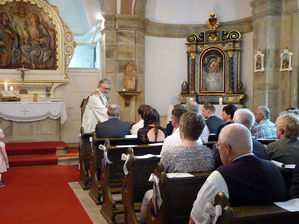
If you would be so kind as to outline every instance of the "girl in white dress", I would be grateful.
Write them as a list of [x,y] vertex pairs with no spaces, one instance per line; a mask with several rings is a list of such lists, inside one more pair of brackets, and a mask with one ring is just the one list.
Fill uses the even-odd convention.
[[1,141],[4,137],[5,136],[2,129],[0,129],[0,187],[4,187],[5,186],[1,181],[1,175],[2,173],[7,171],[7,168],[9,168],[9,166],[7,154],[5,148],[5,143]]

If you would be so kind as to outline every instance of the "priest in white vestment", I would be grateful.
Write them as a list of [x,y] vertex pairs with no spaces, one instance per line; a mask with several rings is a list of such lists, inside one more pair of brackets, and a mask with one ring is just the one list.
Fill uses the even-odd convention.
[[106,105],[110,104],[108,103],[107,94],[109,93],[111,86],[111,82],[107,79],[102,79],[99,83],[98,87],[96,92],[89,96],[88,101],[86,105],[82,120],[82,127],[84,128],[84,132],[86,133],[90,133],[94,131],[95,131],[96,124],[99,122],[103,122],[107,120],[108,120],[107,109]]

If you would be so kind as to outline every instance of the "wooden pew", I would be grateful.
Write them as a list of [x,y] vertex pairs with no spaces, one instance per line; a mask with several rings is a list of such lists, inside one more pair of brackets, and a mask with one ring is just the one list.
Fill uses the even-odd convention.
[[234,218],[235,214],[232,208],[230,207],[229,206],[229,202],[227,198],[226,197],[223,192],[219,192],[214,198],[213,202],[212,203],[215,208],[218,205],[220,205],[222,209],[222,213],[218,218],[216,222],[216,224],[230,224],[234,223]]
[[193,176],[189,177],[176,177],[170,178],[166,173],[162,171],[161,164],[159,164],[160,168],[158,166],[155,172],[158,177],[160,177],[160,189],[162,200],[161,206],[155,214],[153,200],[150,200],[147,210],[147,224],[181,224],[188,223],[190,215],[191,210],[194,202],[201,187],[204,183],[211,172],[192,173]]
[[298,224],[299,220],[299,212],[290,212],[277,206],[274,204],[268,204],[270,205],[250,206],[232,207],[235,213],[234,222],[236,224],[254,224],[258,223],[267,224],[279,224],[283,223],[288,224]]
[[105,145],[107,149],[111,146],[120,145],[134,145],[138,143],[137,138],[97,138],[95,132],[93,132],[92,135],[92,152],[90,156],[89,162],[90,172],[90,190],[89,194],[90,196],[96,204],[101,204],[101,199],[102,191],[100,183],[101,164],[103,157],[102,151],[98,149],[98,148],[100,144]]
[[211,132],[208,138],[209,143],[210,142],[213,141],[217,141],[216,134],[212,133]]
[[144,194],[147,192],[145,191],[152,189],[152,183],[148,181],[151,173],[153,173],[157,164],[160,160],[160,156],[153,157],[149,158],[142,158],[134,157],[133,151],[130,148],[126,154],[130,156],[130,160],[127,164],[128,173],[124,176],[122,184],[122,202],[124,206],[125,220],[125,224],[139,224],[138,219],[137,221],[136,213],[140,211],[140,206],[142,202]]
[[275,141],[277,139],[256,139],[263,145],[267,145]]
[[211,149],[212,151],[214,144],[218,143],[215,141],[210,141],[202,144],[204,145]]
[[[103,202],[101,210],[101,213],[108,223],[115,223],[115,218],[117,214],[121,214],[124,212],[124,208],[121,204],[121,200],[113,200],[113,194],[117,193],[121,193],[121,186],[124,175],[123,167],[124,161],[121,161],[121,155],[127,152],[129,147],[120,147],[112,146],[107,148],[107,158],[113,163],[102,163],[101,174],[100,181],[102,190],[103,198]],[[163,144],[154,145],[139,145],[132,147],[135,156],[145,155],[148,154],[152,154],[159,155]]]
[[273,203],[265,205],[252,205],[248,206],[232,207],[228,206],[228,200],[222,192],[215,196],[221,198],[220,201],[226,201],[226,207],[223,206],[222,208],[224,212],[224,217],[220,216],[216,223],[219,224],[225,224],[229,223],[240,224],[254,224],[258,223],[265,224],[279,224],[283,223],[288,224],[297,224],[299,221],[299,212],[290,212],[284,209],[277,206]]
[[79,183],[84,190],[89,189],[90,187],[90,175],[89,162],[91,155],[91,147],[90,138],[92,135],[92,133],[84,133],[84,130],[82,126],[80,131],[81,135],[81,140],[79,150],[79,158],[80,170],[80,174]]

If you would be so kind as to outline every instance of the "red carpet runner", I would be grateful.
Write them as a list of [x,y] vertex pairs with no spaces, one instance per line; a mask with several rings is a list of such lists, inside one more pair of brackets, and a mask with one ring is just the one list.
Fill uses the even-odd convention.
[[78,165],[68,165],[66,166],[52,166],[36,167],[14,168],[10,168],[7,173],[3,173],[3,181],[6,185],[4,188],[0,188],[0,199],[1,203],[0,216],[0,224],[15,224],[24,223],[37,224],[41,223],[46,224],[93,224],[73,192],[67,182],[72,181],[77,181],[79,177]]

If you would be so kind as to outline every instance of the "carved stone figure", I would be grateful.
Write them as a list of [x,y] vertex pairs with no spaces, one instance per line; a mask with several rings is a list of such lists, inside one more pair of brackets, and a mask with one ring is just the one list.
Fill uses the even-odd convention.
[[136,76],[136,70],[134,65],[133,62],[129,62],[126,67],[124,83],[124,86],[125,90],[135,90]]

